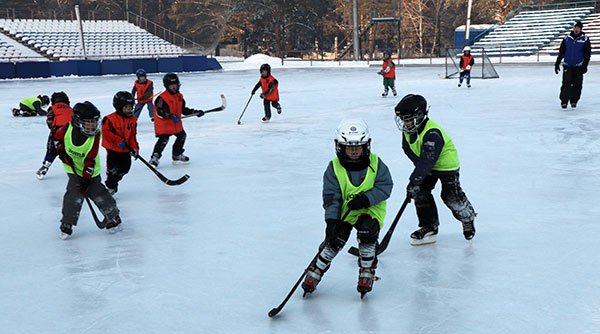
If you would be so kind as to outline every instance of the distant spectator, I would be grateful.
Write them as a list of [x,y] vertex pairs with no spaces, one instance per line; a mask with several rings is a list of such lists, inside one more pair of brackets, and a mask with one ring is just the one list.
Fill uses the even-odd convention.
[[19,116],[26,117],[39,115],[44,116],[48,113],[43,108],[49,105],[50,101],[49,97],[45,95],[41,95],[36,97],[26,98],[20,101],[19,109],[13,107],[13,116]]
[[137,103],[134,108],[133,114],[134,114],[136,118],[139,118],[142,109],[146,105],[151,121],[154,121],[154,108],[152,100],[154,95],[153,90],[153,82],[147,78],[147,72],[143,69],[138,69],[136,72],[137,79],[134,84],[131,94],[135,97],[137,93]]
[[587,71],[591,55],[591,44],[587,35],[582,31],[583,27],[583,22],[577,22],[569,35],[565,36],[560,46],[559,53],[556,60],[555,67],[555,72],[557,75],[560,71],[560,63],[563,62],[563,71],[562,84],[560,93],[561,107],[566,110],[569,101],[572,109],[576,107],[581,95],[583,76]]

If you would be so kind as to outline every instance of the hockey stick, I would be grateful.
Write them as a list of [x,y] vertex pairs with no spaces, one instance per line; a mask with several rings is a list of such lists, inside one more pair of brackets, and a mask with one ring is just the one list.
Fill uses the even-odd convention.
[[101,221],[100,220],[95,211],[93,207],[89,198],[90,197],[85,196],[85,199],[88,205],[94,220],[96,224],[99,229],[104,229],[106,226],[106,219],[105,219]]
[[[205,113],[204,114],[212,112],[216,112],[224,110],[227,106],[227,102],[225,97],[222,93],[220,96],[222,104],[218,107],[203,111]],[[197,114],[199,113],[191,113],[193,114],[183,115],[182,118],[186,118],[199,115]]]
[[254,95],[252,94],[250,97],[237,122],[238,125],[241,125],[241,121],[242,117],[244,114],[250,102]]
[[[385,251],[389,243],[396,226],[398,223],[401,216],[409,203],[411,198],[407,196],[404,201],[389,229],[386,234],[377,248],[377,255],[378,255]],[[353,246],[347,252],[355,256],[359,256],[359,249]]]
[[159,172],[154,166],[150,164],[144,159],[140,156],[138,154],[138,159],[152,171],[161,181],[170,186],[179,185],[187,181],[190,177],[188,174],[186,174],[178,179],[174,180],[169,179]]
[[[283,301],[278,307],[274,308],[269,311],[268,316],[271,318],[275,317],[283,308],[300,284],[309,269],[316,261],[321,251],[321,247],[320,247],[316,254],[312,259],[307,267],[302,274]],[[348,210],[344,215],[341,220],[343,222],[351,211],[352,210]]]

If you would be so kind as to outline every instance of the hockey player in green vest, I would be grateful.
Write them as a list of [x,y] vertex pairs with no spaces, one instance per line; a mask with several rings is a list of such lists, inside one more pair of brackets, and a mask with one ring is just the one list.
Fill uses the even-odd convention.
[[476,214],[470,202],[461,188],[459,180],[459,159],[452,140],[441,127],[428,117],[428,108],[426,99],[419,95],[408,94],[395,106],[395,119],[399,130],[403,132],[402,141],[402,149],[415,166],[409,178],[407,193],[414,201],[419,222],[419,229],[411,234],[411,244],[416,246],[436,242],[439,222],[437,208],[432,193],[437,181],[441,181],[441,196],[443,201],[450,210],[455,218],[462,222],[464,239],[471,240],[475,234],[474,221]]
[[106,228],[111,234],[119,230],[121,222],[116,202],[102,183],[100,175],[101,170],[99,152],[101,137],[99,126],[100,112],[92,103],[87,101],[83,103],[77,103],[73,108],[73,117],[71,122],[57,131],[54,136],[56,140],[57,153],[63,164],[68,177],[67,187],[63,199],[62,216],[59,237],[64,240],[72,234],[72,227],[76,225],[84,198],[88,197],[96,204],[105,217],[106,221]]
[[370,151],[371,140],[367,124],[359,119],[342,120],[337,129],[335,143],[337,157],[330,161],[323,178],[323,206],[325,210],[326,236],[316,260],[308,269],[302,285],[305,295],[314,291],[322,276],[329,268],[332,260],[344,246],[350,235],[353,228],[357,230],[357,235],[359,242],[359,275],[357,289],[362,297],[372,290],[377,262],[376,251],[378,236],[386,214],[386,200],[391,194],[393,182],[388,168],[378,156]]
[[19,108],[13,108],[12,112],[15,117],[21,116],[22,117],[27,117],[41,115],[39,116],[44,116],[48,113],[43,108],[49,105],[50,101],[49,97],[45,95],[40,95],[36,97],[25,98],[19,102]]

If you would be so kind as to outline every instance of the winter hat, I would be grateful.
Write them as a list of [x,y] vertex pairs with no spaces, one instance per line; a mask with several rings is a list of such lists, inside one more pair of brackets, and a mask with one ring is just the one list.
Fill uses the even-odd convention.
[[574,27],[580,27],[578,28],[583,29],[583,23],[580,21],[579,21],[575,23]]

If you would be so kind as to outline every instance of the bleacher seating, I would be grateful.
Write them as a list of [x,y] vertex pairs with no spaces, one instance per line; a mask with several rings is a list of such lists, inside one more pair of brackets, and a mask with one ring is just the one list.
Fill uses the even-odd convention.
[[[106,20],[102,21],[82,21],[87,59],[109,59],[155,57],[178,56],[184,54],[185,50],[158,37],[126,21]],[[77,59],[83,59],[84,55],[79,39],[79,30],[77,21],[67,20],[12,20],[0,19],[0,27],[12,37],[31,46],[40,52],[46,54],[49,58],[58,60]]]
[[548,10],[522,11],[503,25],[498,27],[481,40],[472,45],[476,47],[483,47],[489,56],[526,56],[534,54],[544,47],[561,36],[564,36],[573,26],[576,21],[580,21],[581,19],[594,11],[594,7],[581,7],[576,8]]
[[6,36],[0,33],[0,62],[8,62],[31,61],[43,61],[48,60],[34,51],[26,47]]
[[[583,30],[590,39],[592,47],[592,54],[600,54],[600,13],[595,13],[587,16],[581,22],[585,25]],[[558,55],[558,50],[562,41],[567,34],[572,30],[570,29],[563,34],[557,37],[546,46],[540,50],[540,54],[541,53],[553,55]]]

